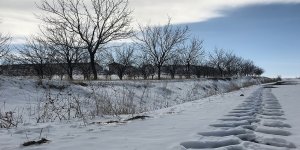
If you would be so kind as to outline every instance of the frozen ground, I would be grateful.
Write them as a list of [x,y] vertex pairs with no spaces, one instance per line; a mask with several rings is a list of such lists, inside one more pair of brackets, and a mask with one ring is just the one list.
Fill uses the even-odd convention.
[[[181,104],[175,105],[171,107],[148,112],[142,114],[150,117],[143,120],[137,120],[115,123],[103,124],[96,123],[84,125],[82,121],[68,121],[44,123],[28,123],[17,128],[7,129],[0,129],[0,150],[23,149],[70,150],[92,149],[121,150],[135,150],[174,149],[178,150],[193,149],[234,149],[238,150],[249,149],[255,149],[259,150],[268,149],[296,149],[300,147],[300,136],[299,119],[297,118],[300,114],[299,105],[300,85],[272,85],[278,88],[264,88],[260,86],[254,86],[225,94],[220,94]],[[40,145],[26,147],[20,146],[27,141],[40,139],[42,136],[51,141]],[[246,96],[239,96],[243,93]]]

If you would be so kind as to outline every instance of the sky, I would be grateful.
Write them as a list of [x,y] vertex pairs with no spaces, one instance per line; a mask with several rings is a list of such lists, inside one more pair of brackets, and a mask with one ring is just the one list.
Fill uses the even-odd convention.
[[[129,6],[133,11],[133,26],[137,26],[137,24],[163,24],[167,22],[168,17],[172,17],[172,23],[179,25],[189,25],[191,35],[204,40],[204,47],[206,51],[211,51],[215,48],[223,48],[234,52],[239,56],[252,60],[266,71],[264,75],[272,77],[279,75],[283,77],[300,77],[300,39],[300,0],[129,0]],[[30,35],[38,32],[38,27],[39,21],[35,15],[42,13],[36,8],[35,3],[40,3],[40,0],[0,0],[0,33],[10,33],[13,37],[13,44],[19,44],[24,42],[24,38]]]

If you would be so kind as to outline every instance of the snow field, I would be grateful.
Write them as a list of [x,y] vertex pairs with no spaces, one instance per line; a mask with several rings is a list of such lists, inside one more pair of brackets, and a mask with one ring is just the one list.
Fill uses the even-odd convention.
[[293,134],[285,137],[287,140],[292,142],[296,145],[297,149],[300,149],[300,122],[299,115],[300,117],[300,101],[299,96],[300,92],[300,80],[291,79],[286,81],[286,85],[281,85],[277,87],[279,88],[274,88],[273,87],[272,92],[280,101],[281,107],[284,111],[285,115],[284,118],[282,115],[280,119],[285,119],[279,121],[287,122],[288,120],[288,124],[292,127],[288,130]]

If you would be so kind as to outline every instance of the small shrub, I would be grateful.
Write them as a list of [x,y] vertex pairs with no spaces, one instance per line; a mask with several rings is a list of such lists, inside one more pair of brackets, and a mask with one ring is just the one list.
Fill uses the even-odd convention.
[[19,123],[18,119],[15,118],[14,113],[16,112],[9,111],[8,112],[2,113],[0,113],[0,128],[6,128],[17,127],[18,123]]
[[280,75],[278,75],[276,79],[276,81],[282,81],[282,79]]

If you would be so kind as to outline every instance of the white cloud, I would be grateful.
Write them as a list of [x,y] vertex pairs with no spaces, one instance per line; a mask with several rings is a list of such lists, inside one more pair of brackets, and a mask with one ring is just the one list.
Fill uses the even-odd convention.
[[205,21],[212,18],[223,16],[220,10],[230,9],[254,4],[282,3],[300,3],[300,0],[129,0],[131,8],[134,9],[134,18],[137,22],[142,23],[146,23],[150,22],[155,24],[160,23],[165,23],[169,15],[174,23],[179,23],[194,22]]
[[[223,15],[221,11],[222,10],[230,9],[249,5],[253,4],[282,3],[300,3],[300,0],[129,0],[130,4],[130,8],[134,10],[133,14],[135,27],[138,23],[143,24],[161,24],[166,23],[168,17],[171,17],[173,23],[178,23],[195,22],[204,21],[212,18],[219,17]],[[0,0],[0,16],[2,22],[0,25],[0,32],[10,33],[14,36],[18,37],[27,36],[35,33],[38,29],[38,21],[33,14],[38,11],[34,4],[36,0]]]
[[37,32],[39,21],[35,16],[36,15],[33,14],[37,12],[37,8],[35,6],[35,0],[21,0],[23,1],[17,0],[0,0],[0,16],[1,20],[0,27],[0,32],[3,33],[8,33],[12,35],[14,40],[13,43],[18,43],[25,40],[21,40],[23,39],[27,36],[28,36]]

